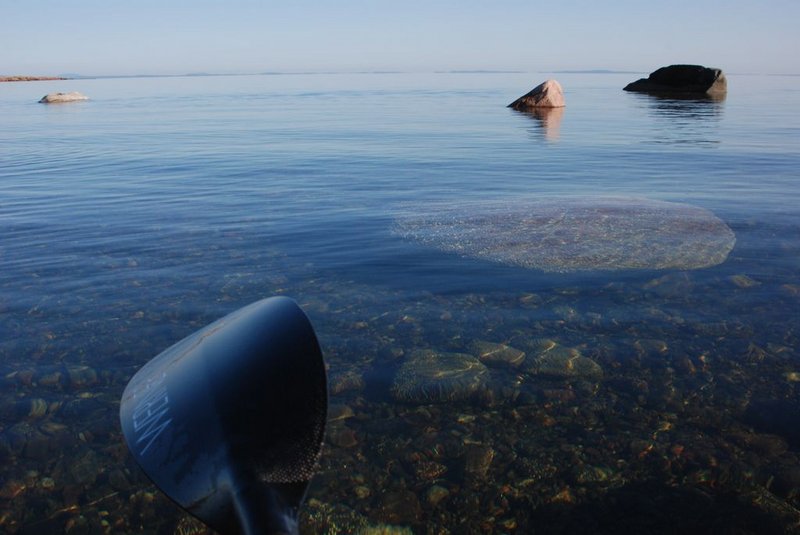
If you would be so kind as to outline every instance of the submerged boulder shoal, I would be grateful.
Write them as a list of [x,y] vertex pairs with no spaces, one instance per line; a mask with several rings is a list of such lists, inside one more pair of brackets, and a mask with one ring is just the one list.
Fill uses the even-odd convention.
[[687,204],[626,197],[574,197],[519,201],[418,205],[397,217],[394,231],[404,237],[440,250],[508,265],[554,272],[639,269],[695,269],[713,266],[724,262],[735,244],[735,234],[725,223],[708,210]]

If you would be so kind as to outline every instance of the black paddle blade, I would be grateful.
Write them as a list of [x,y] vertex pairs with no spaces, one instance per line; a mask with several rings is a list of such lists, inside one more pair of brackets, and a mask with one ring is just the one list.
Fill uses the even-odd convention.
[[290,533],[296,530],[296,515],[319,455],[327,414],[326,372],[320,347],[308,318],[292,299],[274,296],[241,308],[173,345],[145,365],[132,377],[121,398],[120,416],[123,432],[132,454],[149,478],[176,503],[222,534],[257,533]]

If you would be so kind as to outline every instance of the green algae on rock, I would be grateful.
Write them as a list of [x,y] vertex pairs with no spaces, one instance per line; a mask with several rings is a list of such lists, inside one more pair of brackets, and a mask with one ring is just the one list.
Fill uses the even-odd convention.
[[391,395],[397,401],[412,403],[439,403],[466,399],[479,389],[488,371],[485,365],[471,355],[459,353],[438,352],[431,350],[417,350],[401,365],[390,388]]
[[654,269],[675,269],[686,270],[710,267],[724,262],[735,244],[735,234],[725,223],[708,210],[687,204],[628,197],[562,197],[525,201],[454,203],[436,203],[411,209],[397,217],[394,229],[401,236],[441,250],[508,265],[554,272],[568,272],[598,270]]

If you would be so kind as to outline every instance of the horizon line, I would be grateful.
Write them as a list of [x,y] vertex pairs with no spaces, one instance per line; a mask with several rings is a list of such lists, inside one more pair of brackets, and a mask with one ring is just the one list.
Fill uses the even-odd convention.
[[[461,69],[439,70],[400,70],[386,69],[364,70],[323,70],[289,71],[233,72],[229,73],[219,72],[199,72],[151,74],[146,73],[124,74],[89,75],[77,73],[63,73],[55,75],[22,75],[16,74],[4,75],[0,74],[0,81],[18,81],[13,79],[18,78],[22,81],[45,81],[95,79],[201,77],[250,76],[322,75],[371,74],[379,75],[384,74],[543,74],[547,73],[564,74],[648,74],[643,70],[625,70],[594,68],[592,69],[555,69],[533,70],[495,69]],[[800,73],[792,73],[726,72],[726,75],[734,75],[793,76],[800,76]]]

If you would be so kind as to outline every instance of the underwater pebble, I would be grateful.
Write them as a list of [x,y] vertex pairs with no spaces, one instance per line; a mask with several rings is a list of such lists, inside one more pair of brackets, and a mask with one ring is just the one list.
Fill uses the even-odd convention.
[[4,483],[2,487],[0,487],[0,498],[8,500],[11,500],[15,498],[25,491],[27,487],[23,482],[16,480],[9,480]]
[[69,380],[70,387],[77,389],[86,387],[96,383],[97,381],[97,375],[96,371],[88,366],[71,366],[67,368],[67,373]]
[[315,535],[325,533],[344,533],[362,533],[367,526],[366,518],[346,506],[338,505],[333,506],[311,498],[301,509],[300,514],[299,530],[301,535]]
[[90,528],[88,520],[82,515],[79,516],[70,518],[66,522],[64,528],[64,532],[68,534],[90,534]]
[[751,449],[766,457],[776,457],[784,453],[788,450],[788,444],[782,437],[773,434],[759,433],[738,433],[732,436],[732,439],[741,446],[745,448]]
[[553,313],[558,317],[566,321],[576,322],[580,319],[580,315],[573,307],[564,305],[560,305],[553,307]]
[[38,398],[37,398],[26,401],[29,406],[27,417],[34,419],[39,418],[45,415],[48,409],[48,404],[44,399]]
[[480,444],[470,444],[466,446],[465,463],[465,473],[474,478],[481,480],[485,478],[495,455],[494,449],[489,446]]
[[761,283],[745,275],[741,274],[739,275],[734,275],[729,277],[729,279],[733,284],[739,288],[749,288],[757,286],[761,284]]
[[59,371],[55,371],[44,375],[39,378],[38,383],[43,386],[52,387],[56,387],[61,386],[62,377],[62,373]]
[[541,392],[542,396],[547,400],[554,401],[562,403],[566,403],[572,401],[576,399],[576,394],[574,390],[566,388],[560,389],[543,389]]
[[570,489],[569,488],[565,488],[550,498],[550,502],[560,504],[571,504],[575,503],[575,498]]
[[417,478],[423,480],[435,480],[447,472],[447,466],[438,462],[430,461],[419,461],[414,466],[414,472]]
[[524,352],[504,344],[495,343],[482,340],[475,340],[470,347],[470,351],[482,362],[486,364],[505,365],[513,367],[518,367],[526,357]]
[[471,414],[459,414],[456,419],[456,421],[460,424],[469,424],[475,421],[477,417],[475,415]]
[[426,501],[430,506],[435,507],[443,500],[450,495],[450,491],[443,487],[438,485],[434,485],[427,490],[425,495]]
[[109,483],[113,489],[120,491],[125,491],[129,489],[131,485],[128,479],[123,471],[119,469],[115,469],[110,472],[108,476]]
[[532,483],[551,477],[558,471],[558,467],[525,457],[519,457],[514,461],[513,466],[514,471],[523,478]]
[[352,371],[332,375],[329,379],[329,390],[332,395],[336,395],[350,391],[362,391],[365,387],[365,382],[362,374]]
[[356,446],[358,442],[355,432],[351,429],[346,427],[330,429],[327,435],[329,442],[341,448],[350,448]]
[[532,293],[522,294],[518,300],[519,304],[524,307],[529,308],[535,308],[542,303],[542,298],[537,294]]
[[25,442],[23,455],[27,458],[42,461],[48,458],[50,451],[50,438],[37,430],[32,430],[25,438]]
[[391,386],[390,391],[393,398],[398,401],[412,403],[441,403],[466,399],[479,389],[488,370],[485,365],[470,355],[459,353],[436,352],[432,350],[416,350],[400,367]]
[[669,348],[666,342],[662,340],[652,339],[637,339],[634,343],[637,353],[642,356],[656,356],[665,354],[669,349]]
[[576,482],[581,484],[594,483],[602,483],[607,481],[613,473],[611,469],[604,467],[583,465],[576,469],[574,477]]
[[328,409],[328,414],[327,418],[329,422],[333,422],[343,420],[350,418],[354,416],[354,412],[350,406],[342,404],[331,404]]
[[74,482],[83,485],[89,485],[93,484],[100,470],[97,454],[92,450],[87,450],[84,454],[77,458],[70,466],[68,471]]
[[515,518],[509,518],[500,521],[500,525],[505,529],[510,530],[516,530],[517,526],[517,522]]
[[795,297],[800,296],[800,284],[781,284],[781,290],[787,295]]
[[379,504],[376,513],[379,520],[386,523],[393,524],[412,524],[417,522],[421,516],[422,510],[420,503],[415,493],[407,490],[393,491],[384,493],[379,500]]
[[577,350],[559,346],[526,363],[526,372],[531,373],[563,378],[573,378],[577,377],[591,379],[600,379],[603,375],[603,370],[597,363],[590,359],[581,355]]
[[10,381],[16,382],[18,384],[26,386],[31,386],[36,373],[32,370],[17,370],[19,371],[12,372],[6,375],[6,379]]
[[651,280],[644,284],[643,288],[653,292],[662,297],[668,298],[684,296],[690,294],[694,288],[695,284],[687,273],[683,272],[678,272],[665,275]]

